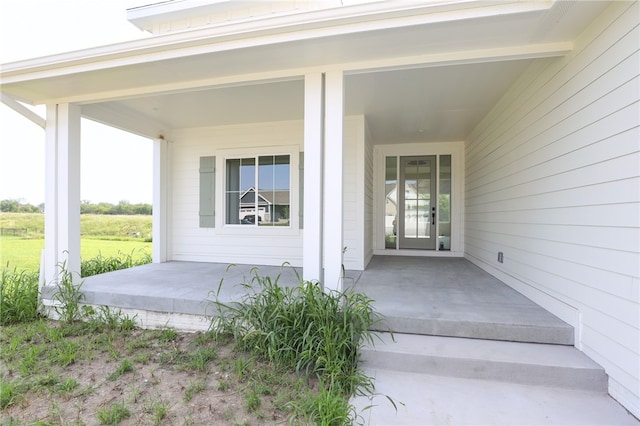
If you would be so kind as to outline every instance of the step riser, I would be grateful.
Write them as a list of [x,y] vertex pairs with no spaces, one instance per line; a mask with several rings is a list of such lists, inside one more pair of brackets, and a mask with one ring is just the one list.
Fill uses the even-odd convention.
[[607,377],[603,370],[597,369],[558,367],[469,359],[462,359],[389,352],[382,350],[363,349],[362,354],[362,365],[366,367],[462,378],[480,379],[530,385],[540,385],[570,389],[607,392]]
[[574,346],[574,333],[571,327],[557,327],[523,326],[503,324],[425,319],[408,318],[389,316],[374,328],[375,331],[392,331],[396,333],[401,333],[438,336],[457,337],[492,340],[552,344]]

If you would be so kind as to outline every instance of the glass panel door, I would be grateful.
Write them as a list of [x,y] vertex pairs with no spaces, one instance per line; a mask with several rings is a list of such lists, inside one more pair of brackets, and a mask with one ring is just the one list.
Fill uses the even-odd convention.
[[398,249],[428,249],[432,250],[436,248],[435,225],[436,207],[435,203],[436,183],[436,156],[416,156],[414,157],[400,157],[400,181],[398,187],[398,205],[399,209],[398,216]]

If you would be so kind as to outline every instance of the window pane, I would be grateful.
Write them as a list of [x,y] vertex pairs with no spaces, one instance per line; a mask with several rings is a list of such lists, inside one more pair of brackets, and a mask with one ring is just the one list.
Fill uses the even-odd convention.
[[450,250],[451,224],[451,155],[440,155],[439,170],[439,189],[438,208],[439,243],[438,250]]
[[282,155],[280,156],[260,156],[258,162],[259,166],[258,175],[259,186],[258,191],[258,201],[259,219],[258,224],[262,226],[288,226],[290,222],[290,159],[288,155]]
[[397,204],[398,200],[397,187],[397,157],[386,157],[385,178],[385,192],[386,196],[385,203],[385,248],[396,249],[397,227]]
[[230,159],[226,161],[226,214],[225,223],[230,224],[243,224],[252,223],[244,219],[254,214],[255,172],[255,158],[245,158],[241,159]]

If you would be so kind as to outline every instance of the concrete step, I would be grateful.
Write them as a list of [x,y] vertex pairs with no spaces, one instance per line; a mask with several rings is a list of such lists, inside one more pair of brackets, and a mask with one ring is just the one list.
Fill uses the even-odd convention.
[[[605,393],[570,389],[526,385],[494,381],[456,378],[379,369],[365,369],[364,373],[375,379],[376,394],[372,397],[366,396],[353,397],[351,401],[360,416],[357,423],[369,426],[410,425],[418,426],[437,425],[563,425],[638,426],[640,423],[619,404]],[[386,397],[393,399],[396,409]]]
[[574,331],[572,326],[545,312],[545,317],[537,310],[531,309],[531,316],[526,308],[521,308],[517,315],[507,314],[501,315],[499,305],[489,315],[485,313],[480,317],[470,313],[455,315],[455,312],[434,314],[425,309],[424,313],[407,315],[399,312],[384,312],[385,319],[374,328],[378,331],[389,331],[400,333],[495,340],[521,342],[553,344],[574,346]]
[[474,379],[480,379],[514,383],[607,392],[607,376],[602,368],[589,358],[573,347],[542,344],[417,335],[394,333],[394,342],[389,333],[378,333],[373,347],[365,347],[362,352],[361,365],[366,368],[393,370],[415,373]]

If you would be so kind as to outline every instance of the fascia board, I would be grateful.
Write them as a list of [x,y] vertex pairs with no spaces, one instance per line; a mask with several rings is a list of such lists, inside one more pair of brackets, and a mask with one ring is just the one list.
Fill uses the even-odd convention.
[[499,1],[472,3],[467,0],[440,2],[426,4],[415,1],[373,3],[319,11],[292,16],[278,17],[252,22],[159,35],[149,38],[5,64],[0,72],[0,82],[4,84],[65,75],[126,65],[228,50],[338,35],[431,23],[546,10],[552,3],[548,1],[516,2],[507,3]]
[[138,96],[142,96],[154,94],[168,94],[200,89],[206,87],[230,87],[249,83],[262,82],[286,81],[299,78],[303,75],[314,72],[322,72],[333,68],[342,70],[347,74],[357,74],[383,70],[387,71],[430,66],[441,66],[467,64],[495,61],[503,61],[563,56],[573,50],[574,46],[571,41],[546,44],[452,52],[385,59],[342,63],[333,66],[329,64],[322,67],[300,68],[217,77],[138,87],[134,89],[111,90],[104,92],[93,92],[89,94],[73,95],[62,98],[51,99],[34,97],[28,100],[20,99],[26,102],[34,104],[57,103],[77,103],[81,104],[97,102],[112,101]]

